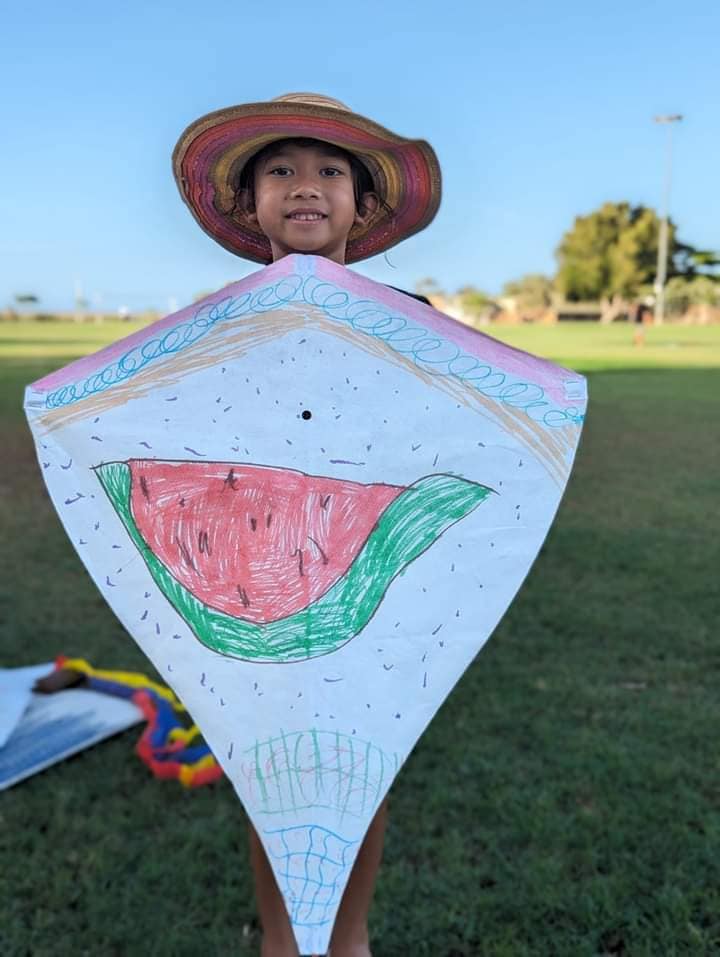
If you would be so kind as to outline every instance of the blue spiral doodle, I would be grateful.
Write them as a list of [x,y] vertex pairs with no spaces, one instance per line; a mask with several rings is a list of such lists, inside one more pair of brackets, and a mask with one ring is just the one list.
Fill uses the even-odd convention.
[[117,361],[76,383],[63,386],[47,395],[45,403],[47,409],[60,408],[106,390],[128,379],[161,357],[180,352],[196,342],[219,323],[252,315],[259,315],[293,303],[315,306],[323,311],[328,318],[349,326],[354,330],[381,340],[399,354],[410,359],[422,370],[432,375],[445,376],[470,384],[485,397],[492,398],[504,405],[524,410],[532,420],[550,428],[582,423],[585,415],[577,408],[552,408],[541,386],[529,382],[509,381],[505,373],[462,351],[458,346],[418,325],[414,325],[376,300],[355,298],[332,283],[310,275],[292,274],[274,283],[236,297],[229,296],[201,305],[191,320],[178,324],[159,337],[151,339],[130,350]]

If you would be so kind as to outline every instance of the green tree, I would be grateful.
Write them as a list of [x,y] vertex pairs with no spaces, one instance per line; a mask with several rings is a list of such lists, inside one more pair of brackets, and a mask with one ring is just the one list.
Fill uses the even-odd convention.
[[519,279],[509,281],[503,286],[502,295],[514,299],[521,308],[534,309],[547,308],[553,303],[554,287],[553,280],[542,274],[527,274]]
[[678,243],[678,250],[675,257],[676,274],[688,277],[699,276],[706,277],[714,281],[720,281],[720,253],[707,250],[700,250],[688,245]]
[[13,300],[14,304],[9,307],[6,313],[6,317],[12,319],[16,319],[21,316],[28,318],[32,316],[36,313],[36,307],[41,300],[36,294],[30,293],[18,293],[13,295]]
[[[653,209],[641,205],[633,206],[627,202],[613,203],[608,202],[590,214],[577,217],[572,227],[564,235],[556,251],[558,266],[556,285],[559,292],[569,301],[593,300],[601,302],[604,321],[609,321],[627,309],[630,303],[651,290],[656,276],[660,221]],[[668,278],[701,276],[720,281],[720,254],[698,249],[677,239],[675,225],[669,220],[668,255]]]
[[[576,217],[573,227],[565,233],[557,250],[558,269],[556,281],[559,290],[569,301],[592,300],[611,301],[618,298],[629,300],[637,297],[643,288],[652,285],[656,270],[660,220],[652,209],[623,203],[607,203],[589,215]],[[678,273],[674,266],[675,256],[688,249],[677,242],[675,225],[669,222],[669,276]]]
[[28,305],[34,305],[40,302],[38,295],[30,293],[22,293],[18,294],[15,294],[14,299],[17,304],[21,306]]
[[464,314],[472,320],[473,324],[482,324],[490,320],[493,314],[498,308],[492,297],[487,293],[472,286],[466,286],[458,290],[456,298]]
[[668,312],[677,316],[685,314],[691,306],[714,307],[720,306],[720,285],[715,277],[709,275],[700,274],[688,277],[680,276],[673,277],[667,284],[665,296]]

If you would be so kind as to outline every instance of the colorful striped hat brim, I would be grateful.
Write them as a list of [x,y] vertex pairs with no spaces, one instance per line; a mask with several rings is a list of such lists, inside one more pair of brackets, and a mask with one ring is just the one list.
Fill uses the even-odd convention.
[[373,121],[353,113],[336,100],[314,94],[290,94],[269,102],[245,104],[216,111],[198,119],[183,132],[173,152],[173,170],[181,195],[202,229],[229,251],[244,258],[265,264],[272,261],[271,245],[257,225],[248,222],[236,209],[236,195],[240,174],[251,157],[269,143],[286,138],[310,138],[330,143],[352,153],[367,166],[378,194],[393,212],[382,209],[366,224],[353,226],[348,239],[345,258],[348,264],[376,255],[426,227],[436,215],[441,195],[441,174],[436,154],[427,142],[398,136]]

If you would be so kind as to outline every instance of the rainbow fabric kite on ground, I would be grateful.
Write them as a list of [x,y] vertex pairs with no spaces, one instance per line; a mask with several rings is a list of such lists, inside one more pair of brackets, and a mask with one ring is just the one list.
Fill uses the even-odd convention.
[[95,669],[83,659],[58,656],[55,668],[69,670],[84,675],[89,689],[129,700],[140,708],[148,724],[136,746],[136,753],[157,778],[176,779],[188,787],[197,787],[219,779],[224,773],[206,743],[201,740],[198,727],[183,720],[186,709],[170,689],[138,673]]

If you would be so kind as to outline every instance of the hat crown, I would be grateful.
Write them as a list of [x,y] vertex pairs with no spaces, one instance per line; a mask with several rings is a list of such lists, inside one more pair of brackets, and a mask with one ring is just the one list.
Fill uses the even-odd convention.
[[294,92],[275,97],[272,102],[300,103],[312,106],[321,107],[327,107],[347,112],[351,112],[348,106],[336,99],[325,95],[307,92]]

